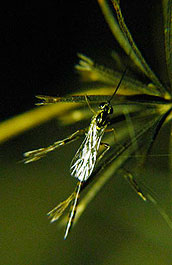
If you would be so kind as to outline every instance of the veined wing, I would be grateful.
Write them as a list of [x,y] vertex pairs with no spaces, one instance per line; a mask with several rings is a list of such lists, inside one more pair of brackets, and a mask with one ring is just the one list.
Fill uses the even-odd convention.
[[100,129],[101,128],[97,128],[96,120],[95,116],[91,123],[87,134],[83,142],[79,148],[71,163],[70,171],[72,176],[79,179],[82,182],[87,180],[90,176],[94,168],[96,162],[97,154],[100,144],[102,137],[104,133],[105,127]]

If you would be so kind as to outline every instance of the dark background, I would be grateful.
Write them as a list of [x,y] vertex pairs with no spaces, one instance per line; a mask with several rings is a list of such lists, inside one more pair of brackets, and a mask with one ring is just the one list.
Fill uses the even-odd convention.
[[[79,143],[75,143],[64,147],[58,151],[35,163],[26,165],[17,162],[22,159],[23,152],[49,144],[56,140],[61,139],[78,129],[70,126],[61,127],[53,120],[21,135],[2,145],[0,151],[0,258],[0,265],[56,265],[114,264],[123,265],[171,265],[172,257],[171,251],[172,241],[171,231],[156,210],[150,205],[145,203],[138,197],[124,180],[115,176],[107,184],[88,207],[67,240],[63,240],[64,231],[59,229],[58,223],[49,224],[46,213],[58,203],[66,198],[74,189],[76,182],[69,174],[69,165]],[[110,54],[113,49],[120,50],[105,21],[96,0],[89,1],[57,1],[44,3],[24,2],[20,5],[12,4],[1,9],[1,52],[0,119],[4,120],[33,108],[36,101],[34,96],[38,94],[55,95],[63,95],[67,93],[73,93],[80,85],[74,66],[78,61],[77,52],[81,52],[89,56],[98,62],[108,64],[110,60]],[[160,1],[136,1],[121,0],[122,11],[126,22],[138,46],[153,69],[158,73],[162,74],[163,62],[162,14]],[[155,157],[148,159],[147,166],[139,176],[144,183],[158,194],[159,200],[169,213],[171,209],[169,181],[169,172],[167,166],[167,157],[159,158]],[[167,147],[164,143],[164,139],[169,140],[164,134],[160,134],[158,142],[162,148],[161,153],[167,152]],[[159,151],[159,144],[155,152]]]
[[[64,1],[41,3],[25,2],[21,5],[12,5],[4,7],[0,12],[2,20],[0,27],[1,33],[1,59],[0,98],[1,102],[0,107],[0,119],[2,120],[32,108],[35,102],[35,95],[39,94],[60,95],[74,91],[77,85],[78,79],[74,71],[74,65],[78,62],[77,53],[81,52],[102,63],[110,56],[110,52],[117,46],[113,37],[104,19],[96,0],[89,1],[70,1],[67,3]],[[130,1],[130,4],[125,0],[121,2],[122,9],[126,22],[134,37],[137,44],[146,57],[149,58],[149,63],[157,65],[155,58],[156,51],[153,48],[152,28],[159,29],[155,25],[155,15],[160,7],[160,1],[138,1]],[[159,22],[162,17],[158,15]],[[155,40],[156,44],[160,42]]]

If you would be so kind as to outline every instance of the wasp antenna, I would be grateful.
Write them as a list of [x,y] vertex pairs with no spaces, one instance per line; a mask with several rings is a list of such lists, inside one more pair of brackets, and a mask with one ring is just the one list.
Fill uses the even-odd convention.
[[126,73],[128,67],[126,66],[125,70],[124,71],[118,84],[114,92],[108,101],[110,104],[110,102],[116,93],[119,88],[124,77]]

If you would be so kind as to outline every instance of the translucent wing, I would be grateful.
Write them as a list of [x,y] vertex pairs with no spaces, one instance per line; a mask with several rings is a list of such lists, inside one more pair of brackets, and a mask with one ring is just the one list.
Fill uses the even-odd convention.
[[83,142],[77,152],[71,163],[70,171],[72,176],[79,179],[82,182],[87,180],[90,176],[94,168],[96,162],[97,154],[100,144],[102,137],[104,133],[105,127],[101,128],[97,128],[96,119],[96,117],[94,117],[91,123],[87,134]]

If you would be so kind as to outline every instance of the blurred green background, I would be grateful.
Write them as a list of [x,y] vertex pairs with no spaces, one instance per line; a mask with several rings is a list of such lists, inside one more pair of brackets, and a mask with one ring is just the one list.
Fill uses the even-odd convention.
[[[115,177],[111,179],[96,197],[83,214],[66,241],[63,240],[64,229],[59,229],[58,222],[51,224],[45,214],[72,192],[77,181],[69,176],[70,161],[79,146],[80,142],[68,145],[37,162],[26,165],[18,163],[22,158],[22,154],[26,151],[48,145],[57,140],[65,137],[77,129],[89,124],[78,124],[71,126],[61,127],[57,121],[53,120],[21,135],[0,146],[0,210],[1,214],[0,223],[0,264],[5,265],[52,265],[83,264],[154,265],[172,265],[172,232],[154,207],[145,203],[134,193],[125,180]],[[107,56],[116,46],[115,42],[96,2],[92,0],[88,2],[83,1],[74,3],[61,1],[56,4],[46,3],[48,4],[40,6],[30,2],[19,7],[15,6],[6,7],[4,14],[3,38],[4,42],[4,70],[1,84],[2,88],[1,121],[30,109],[34,106],[36,94],[61,95],[79,88],[78,76],[73,72],[73,66],[77,61],[76,52],[82,52],[94,58],[99,58],[99,62],[108,65],[110,60]],[[129,7],[127,1],[121,1],[124,15],[136,41],[153,68],[160,72],[163,54],[159,53],[158,60],[156,56],[160,44],[151,28],[159,29],[156,24],[161,25],[161,16],[156,17],[160,9],[160,1],[140,1],[139,7],[134,0]],[[167,164],[168,157],[155,157],[148,158],[144,171],[140,173],[140,180],[157,193],[160,201],[169,214],[171,210],[170,174]],[[153,151],[155,154],[168,153],[168,143],[169,127],[161,132]]]

